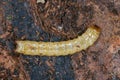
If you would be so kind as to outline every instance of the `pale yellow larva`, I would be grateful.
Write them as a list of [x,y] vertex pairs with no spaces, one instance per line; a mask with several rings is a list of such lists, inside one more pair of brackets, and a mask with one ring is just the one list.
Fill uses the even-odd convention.
[[45,0],[37,0],[37,3],[41,3],[39,2],[44,3],[45,3]]
[[92,26],[88,28],[85,33],[84,33],[80,36],[78,36],[78,38],[72,40],[57,42],[44,42],[28,41],[16,41],[17,45],[17,47],[15,51],[18,53],[21,53],[27,55],[32,55],[47,56],[62,56],[66,55],[73,54],[82,50],[85,50],[86,49],[94,43],[98,38],[100,33],[100,29],[95,26]]

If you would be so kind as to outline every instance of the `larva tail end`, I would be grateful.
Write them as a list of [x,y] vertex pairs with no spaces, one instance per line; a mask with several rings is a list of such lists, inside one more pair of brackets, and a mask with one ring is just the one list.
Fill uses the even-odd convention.
[[19,53],[20,45],[19,46],[20,42],[21,41],[15,41],[16,48],[15,46],[16,49],[14,51],[15,53]]

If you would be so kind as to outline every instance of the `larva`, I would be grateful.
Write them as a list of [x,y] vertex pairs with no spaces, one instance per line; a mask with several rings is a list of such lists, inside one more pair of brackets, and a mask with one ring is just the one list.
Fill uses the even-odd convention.
[[41,3],[39,2],[44,3],[45,3],[45,0],[37,0],[37,3]]
[[44,42],[28,41],[16,41],[17,45],[16,51],[17,53],[21,53],[27,55],[32,55],[47,56],[62,56],[66,55],[73,54],[82,50],[85,50],[86,49],[94,43],[98,38],[100,33],[100,29],[99,28],[95,26],[93,26],[89,27],[81,36],[79,36],[76,38],[72,40],[57,42]]

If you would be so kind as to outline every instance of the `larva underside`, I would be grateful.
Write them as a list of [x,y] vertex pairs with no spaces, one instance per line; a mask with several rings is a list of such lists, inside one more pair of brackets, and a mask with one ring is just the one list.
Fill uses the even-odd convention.
[[82,50],[84,50],[88,48],[90,46],[96,41],[99,36],[100,32],[100,29],[94,26],[92,26],[88,28],[85,33],[84,33],[80,36],[78,36],[78,38],[72,40],[57,42],[44,42],[28,41],[16,41],[17,45],[16,52],[21,53],[27,55],[33,55],[48,56],[57,56],[73,54]]

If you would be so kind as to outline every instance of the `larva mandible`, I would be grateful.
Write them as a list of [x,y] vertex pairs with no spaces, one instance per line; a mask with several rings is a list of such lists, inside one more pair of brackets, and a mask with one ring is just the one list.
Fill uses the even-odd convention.
[[98,38],[100,33],[100,29],[99,28],[95,26],[93,26],[89,27],[81,36],[77,36],[79,37],[72,40],[57,42],[44,42],[28,41],[16,41],[17,45],[17,47],[15,51],[18,53],[21,53],[27,55],[32,55],[47,56],[62,56],[66,55],[73,54],[82,50],[85,50],[86,49],[94,43]]

